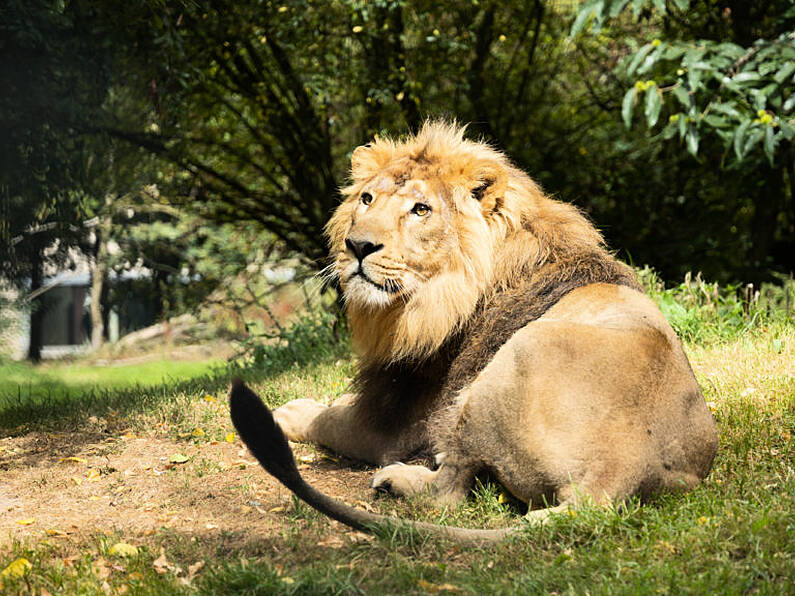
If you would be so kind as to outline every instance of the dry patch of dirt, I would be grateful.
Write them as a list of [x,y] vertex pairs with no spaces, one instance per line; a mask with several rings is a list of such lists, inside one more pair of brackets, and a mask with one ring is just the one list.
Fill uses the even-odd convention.
[[[279,537],[287,528],[295,526],[295,509],[290,492],[261,469],[237,438],[232,441],[193,441],[176,438],[165,426],[140,434],[128,430],[112,434],[96,431],[57,433],[31,433],[23,436],[0,439],[0,547],[14,539],[62,539],[76,543],[98,532],[120,531],[126,538],[143,540],[156,533],[201,537],[213,543],[233,533],[241,543]],[[296,457],[307,480],[323,491],[349,503],[363,505],[373,498],[369,486],[370,470],[352,467],[352,461],[338,461],[307,446],[295,445]],[[335,524],[329,527],[330,536],[346,530]]]

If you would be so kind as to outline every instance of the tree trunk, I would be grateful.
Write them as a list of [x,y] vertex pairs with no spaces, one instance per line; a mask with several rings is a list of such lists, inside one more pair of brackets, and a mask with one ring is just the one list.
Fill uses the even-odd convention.
[[[40,362],[41,358],[44,308],[43,307],[43,297],[40,296],[31,301],[30,326],[30,340],[28,350],[28,359],[34,363]],[[31,283],[30,292],[32,293],[41,288],[43,280],[43,269],[42,244],[38,238],[34,235],[31,239]]]
[[99,349],[104,341],[104,322],[102,304],[102,297],[107,271],[107,232],[109,228],[109,220],[108,216],[102,216],[95,230],[96,238],[94,248],[94,256],[91,266],[91,299],[90,306],[91,328],[91,339],[92,349]]

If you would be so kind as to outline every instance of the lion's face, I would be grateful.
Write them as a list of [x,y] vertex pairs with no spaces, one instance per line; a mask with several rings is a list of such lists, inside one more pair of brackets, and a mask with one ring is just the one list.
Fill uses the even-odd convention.
[[441,123],[429,123],[414,137],[402,142],[379,138],[355,150],[352,156],[352,185],[342,191],[346,197],[327,224],[334,273],[341,283],[354,342],[366,356],[382,361],[428,356],[471,316],[479,300],[494,283],[498,249],[511,229],[516,229],[533,200],[526,195],[538,192],[530,179],[512,169],[506,158],[486,145],[463,140],[463,129]]
[[334,247],[335,267],[348,304],[372,308],[383,308],[397,301],[404,302],[428,281],[443,272],[459,246],[453,224],[460,214],[455,214],[431,181],[416,179],[401,182],[388,174],[382,174],[366,184],[348,200],[341,210],[349,220],[343,242]]

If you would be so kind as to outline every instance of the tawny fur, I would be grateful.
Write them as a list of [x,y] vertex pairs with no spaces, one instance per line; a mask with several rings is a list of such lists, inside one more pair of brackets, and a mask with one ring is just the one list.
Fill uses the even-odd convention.
[[[708,473],[717,445],[716,429],[677,337],[655,305],[642,293],[632,270],[609,254],[599,233],[575,207],[549,198],[502,154],[484,143],[465,140],[463,127],[431,121],[416,135],[403,140],[379,138],[352,153],[351,186],[326,228],[356,347],[361,357],[353,393],[329,407],[310,400],[295,400],[276,410],[272,415],[289,440],[317,442],[343,454],[380,465],[419,454],[436,455],[442,462],[437,471],[423,466],[388,466],[374,475],[373,486],[400,495],[429,490],[442,505],[464,499],[477,472],[492,472],[514,495],[532,506],[557,500],[559,507],[532,513],[538,518],[587,498],[603,504],[660,490],[692,488]],[[298,494],[339,519],[340,511],[304,487]],[[255,448],[259,439],[250,431],[244,439]],[[348,521],[353,525],[365,523],[354,515]]]

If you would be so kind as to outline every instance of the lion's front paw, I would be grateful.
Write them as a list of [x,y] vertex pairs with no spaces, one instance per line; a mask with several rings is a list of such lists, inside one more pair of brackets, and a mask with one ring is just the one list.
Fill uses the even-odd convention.
[[371,483],[371,487],[380,492],[386,492],[398,496],[406,496],[419,493],[427,489],[432,483],[436,474],[428,468],[418,465],[408,465],[400,463],[396,463],[385,467],[374,474]]
[[309,427],[315,418],[329,407],[311,399],[297,399],[289,402],[273,411],[273,416],[276,422],[281,428],[288,440],[298,442],[302,442],[310,440],[308,433]]

